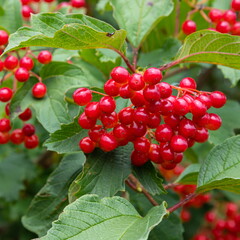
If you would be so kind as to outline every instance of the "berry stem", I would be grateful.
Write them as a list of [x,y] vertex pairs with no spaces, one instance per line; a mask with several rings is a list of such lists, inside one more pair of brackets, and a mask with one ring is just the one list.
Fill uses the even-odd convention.
[[187,203],[192,199],[196,197],[198,195],[195,193],[194,193],[187,195],[186,198],[185,198],[178,203],[173,206],[169,208],[168,209],[168,210],[170,213],[173,212]]
[[165,190],[172,188],[173,188],[179,185],[178,183],[171,183],[164,185],[164,187]]
[[152,205],[157,206],[159,205],[158,202],[155,201],[148,191],[144,188],[136,177],[132,174],[130,174],[127,180],[126,181],[126,182],[130,188],[131,188],[136,191],[140,193],[143,193],[146,197],[152,204]]
[[38,81],[42,83],[42,78],[38,75],[35,73],[31,71],[30,70],[30,74],[38,79]]
[[171,85],[172,88],[177,90],[180,91],[185,91],[190,93],[196,95],[196,91],[198,93],[200,93],[200,91],[194,89],[190,90],[192,89],[183,88]]
[[9,78],[13,75],[13,72],[9,72],[8,74],[4,75],[4,77],[0,80],[0,84]]
[[116,49],[113,50],[118,53],[122,58],[128,67],[131,71],[131,72],[135,73],[136,71],[135,67],[132,65],[131,64],[128,58],[120,51]]
[[208,23],[212,24],[212,21],[211,20],[206,14],[203,10],[200,10],[201,17],[202,16]]
[[136,70],[138,57],[139,49],[139,48],[133,48],[133,66]]
[[175,24],[176,22],[175,27],[174,35],[177,39],[179,33],[180,25],[180,0],[178,0],[176,4],[176,13]]
[[104,96],[108,96],[108,95],[97,91],[91,90],[92,93],[94,93]]

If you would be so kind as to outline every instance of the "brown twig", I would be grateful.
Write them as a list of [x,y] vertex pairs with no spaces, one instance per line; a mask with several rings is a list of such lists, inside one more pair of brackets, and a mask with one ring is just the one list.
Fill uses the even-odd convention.
[[122,58],[130,70],[134,73],[136,72],[136,70],[134,66],[132,65],[131,64],[128,58],[120,51],[116,49],[113,50],[118,53]]
[[143,193],[146,197],[152,204],[152,205],[157,206],[159,205],[153,198],[150,194],[141,184],[136,177],[132,174],[130,174],[128,178],[128,180],[126,180],[126,182],[130,188],[131,187],[134,190],[138,192]]
[[178,0],[176,4],[176,12],[175,25],[174,36],[177,37],[179,33],[180,25],[180,0]]
[[164,187],[165,190],[172,188],[173,188],[179,185],[178,183],[171,183],[164,185]]

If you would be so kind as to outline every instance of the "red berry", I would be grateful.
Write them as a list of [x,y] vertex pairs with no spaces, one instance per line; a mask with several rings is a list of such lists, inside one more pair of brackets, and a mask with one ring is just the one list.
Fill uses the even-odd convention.
[[130,124],[133,122],[134,111],[135,110],[129,107],[125,107],[127,108],[123,108],[118,114],[118,117],[120,122],[125,125],[129,125]]
[[226,96],[221,92],[219,91],[214,91],[216,92],[212,92],[210,96],[212,104],[212,106],[216,108],[220,108],[225,105],[225,104],[227,100]]
[[36,148],[39,144],[39,140],[37,136],[35,135],[33,135],[29,137],[25,137],[24,142],[24,144],[27,149],[31,149]]
[[136,109],[134,113],[134,121],[137,123],[143,124],[147,124],[149,120],[149,115],[145,108],[144,107],[140,107]]
[[148,153],[150,148],[150,144],[151,144],[149,140],[145,137],[139,137],[141,138],[137,138],[133,143],[134,143],[134,149],[137,151],[141,152]]
[[12,143],[16,144],[20,144],[24,141],[24,137],[25,137],[23,133],[22,129],[17,129],[13,130],[13,131],[10,136],[10,141],[11,139]]
[[128,83],[130,88],[135,91],[138,91],[143,89],[145,85],[145,83],[141,74],[134,73],[129,79],[129,82]]
[[240,35],[240,22],[236,22],[232,27],[231,31],[233,35]]
[[180,123],[179,124],[179,134],[185,137],[185,138],[194,137],[196,130],[196,128],[193,122],[194,121],[192,121],[188,119],[182,119]]
[[81,141],[80,139],[79,145],[80,149],[85,153],[90,153],[94,151],[96,145],[95,142],[94,142],[88,137],[84,137]]
[[153,68],[149,68],[145,71],[143,76],[144,80],[147,84],[154,85],[158,83],[162,80],[163,77],[161,71],[157,68],[151,67]]
[[229,33],[231,29],[231,27],[229,23],[225,21],[222,21],[218,23],[216,27],[216,30],[221,33]]
[[29,71],[34,67],[34,63],[32,59],[28,57],[23,57],[20,61],[20,67],[22,67],[28,70]]
[[212,105],[212,104],[211,100],[210,95],[206,94],[202,93],[204,94],[200,94],[196,99],[202,102],[207,108],[208,110]]
[[115,138],[112,134],[108,133],[106,133],[102,135],[100,139],[99,146],[103,151],[108,152],[114,150],[116,147],[117,149],[117,142]]
[[166,170],[171,170],[175,169],[176,165],[177,164],[171,161],[163,161],[161,164],[162,168]]
[[191,109],[191,113],[195,116],[202,116],[206,114],[207,110],[207,108],[205,104],[201,101],[197,99],[196,99],[191,103],[190,107]]
[[129,136],[129,131],[128,127],[122,124],[118,124],[118,125],[114,127],[113,132],[113,134],[117,140],[122,140],[126,139],[127,140]]
[[88,134],[92,141],[97,142],[101,141],[100,140],[101,135],[105,133],[105,129],[104,131],[103,126],[99,125],[95,125],[94,127],[89,130]]
[[182,88],[196,89],[197,87],[196,81],[192,78],[188,77],[184,78],[180,81],[179,87],[180,86]]
[[6,132],[10,131],[11,127],[11,123],[9,119],[5,118],[1,118],[3,119],[0,119],[0,132]]
[[180,117],[177,115],[167,115],[169,116],[164,116],[164,122],[172,128],[173,128],[177,127],[180,121]]
[[137,107],[140,107],[146,105],[148,103],[145,99],[143,95],[143,91],[141,90],[142,91],[138,91],[134,92],[134,94],[130,99],[133,105]]
[[24,82],[28,80],[30,76],[29,71],[25,68],[20,67],[20,68],[17,69],[15,73],[15,78],[20,82]]
[[8,43],[8,40],[9,36],[7,32],[3,30],[0,30],[0,45],[4,45]]
[[162,103],[161,110],[161,114],[165,116],[170,115],[173,113],[173,107],[174,109],[173,105],[174,104],[170,101],[166,99],[165,99],[160,103]]
[[150,147],[148,156],[151,161],[157,164],[161,164],[163,161],[161,156],[160,147],[159,145],[155,144],[151,144]]
[[135,150],[135,151],[132,152],[131,157],[131,161],[133,165],[137,166],[141,166],[145,164],[148,160],[148,154],[146,153],[140,152]]
[[31,16],[31,13],[34,13],[33,9],[27,5],[23,5],[25,6],[22,6],[22,11],[21,9],[22,16],[28,20]]
[[9,70],[11,70],[15,69],[18,65],[18,59],[14,56],[10,55],[12,56],[9,56],[5,59],[4,64],[5,68]]
[[161,98],[166,98],[170,97],[172,93],[172,89],[171,85],[165,82],[160,82],[162,83],[157,84],[158,88]]
[[[7,103],[5,106],[5,112],[7,116],[10,116],[10,103]],[[0,95],[1,95],[1,94],[0,93]]]
[[240,11],[240,0],[232,0],[231,6],[234,10],[239,11]]
[[83,106],[89,103],[92,99],[92,93],[89,89],[85,88],[80,88],[76,90],[73,94],[73,99],[75,103],[81,106]]
[[32,91],[32,93],[33,97],[38,98],[39,98],[39,99],[44,97],[46,95],[47,89],[46,85],[42,83],[37,83],[33,86]]
[[124,68],[119,66],[120,67],[116,67],[111,71],[111,75],[112,79],[118,83],[122,83],[120,84],[128,82],[130,75],[128,71]]
[[137,137],[141,137],[145,135],[147,130],[146,125],[138,124],[140,123],[133,122],[130,126],[130,135]]
[[49,64],[52,60],[52,56],[51,52],[47,51],[41,51],[38,56],[38,61],[43,64]]
[[0,101],[3,102],[8,102],[12,97],[13,93],[11,89],[6,87],[2,88],[0,88]]
[[32,0],[21,0],[22,5],[26,5],[30,4]]
[[189,111],[189,106],[187,102],[182,98],[177,98],[173,103],[173,108],[174,114],[182,116],[187,114]]
[[187,35],[191,34],[191,33],[195,32],[197,27],[196,28],[196,23],[194,21],[190,20],[187,20],[183,23],[182,28],[183,32]]
[[162,103],[160,99],[159,101],[151,102],[146,102],[146,110],[152,113],[158,113],[160,112],[162,108]]
[[238,207],[235,203],[229,202],[226,204],[226,215],[231,218],[235,216],[236,215],[238,211]]
[[207,140],[209,136],[209,134],[206,128],[202,127],[202,128],[197,129],[195,134],[194,139],[196,142],[202,143],[206,141],[207,141]]
[[44,0],[44,2],[50,3],[56,1],[54,0]]
[[223,14],[223,18],[225,22],[226,20],[230,25],[231,23],[231,25],[235,23],[237,19],[237,15],[234,11],[230,10],[228,10]]
[[144,98],[148,101],[151,102],[159,101],[160,99],[160,95],[157,85],[148,85],[148,87],[147,85],[143,91]]
[[71,0],[71,3],[72,7],[79,8],[85,7],[86,5],[86,4],[85,0]]
[[32,114],[31,110],[32,109],[28,108],[18,116],[20,120],[21,119],[23,121],[28,121],[30,118],[31,120]]
[[221,116],[216,115],[218,114],[210,113],[209,116],[208,124],[206,126],[207,129],[212,130],[216,130],[220,128],[222,123],[222,121],[220,117]]
[[126,99],[130,98],[134,96],[134,92],[129,86],[129,84],[125,84],[121,86],[119,90],[119,94],[122,98]]
[[87,104],[84,111],[85,111],[86,116],[89,118],[97,119],[101,114],[101,111],[99,106],[99,102],[91,102]]
[[103,97],[102,97],[99,103],[100,110],[106,113],[111,113],[115,110],[116,106],[116,103],[114,99],[110,96],[105,96]]
[[211,212],[207,212],[205,215],[205,218],[207,222],[211,223],[214,222],[215,218],[216,220],[216,214],[214,212],[210,211]]
[[209,13],[209,18],[210,18],[212,22],[217,23],[222,20],[223,16],[223,14],[221,10],[217,9],[212,9]]
[[84,111],[80,116],[78,120],[79,125],[84,129],[90,129],[94,127],[96,123],[96,119],[90,118],[87,117]]
[[[195,240],[208,240],[210,239],[206,236],[202,234],[199,234],[195,236],[194,239]],[[220,239],[219,238],[219,240],[220,240]]]
[[8,142],[10,138],[10,136],[8,132],[0,132],[0,144],[4,144],[8,143]]
[[106,113],[101,115],[101,119],[100,117],[102,123],[105,128],[112,128],[116,126],[118,122],[118,116],[116,112],[111,112],[113,113],[108,113],[110,114]]
[[24,135],[27,136],[32,136],[35,132],[35,127],[31,124],[25,124],[23,128],[22,129]]
[[161,119],[160,115],[157,115],[153,113],[150,113],[149,116],[149,120],[147,124],[148,127],[153,129],[158,127],[160,125]]
[[160,142],[167,142],[171,140],[173,134],[173,130],[172,129],[169,125],[165,124],[161,124],[163,125],[158,126],[155,133],[156,140]]
[[183,209],[181,212],[180,217],[181,218],[183,222],[187,222],[190,221],[191,217],[191,213],[187,210]]
[[113,80],[114,79],[109,79],[104,85],[104,90],[107,95],[111,96],[115,96],[119,95],[119,91],[120,85]]
[[176,164],[180,163],[182,161],[183,157],[183,153],[174,153],[174,157],[173,162]]
[[173,136],[170,142],[171,149],[175,152],[177,152],[177,153],[186,151],[188,147],[188,144],[186,138],[182,137],[184,136],[178,135],[174,135],[176,136]]

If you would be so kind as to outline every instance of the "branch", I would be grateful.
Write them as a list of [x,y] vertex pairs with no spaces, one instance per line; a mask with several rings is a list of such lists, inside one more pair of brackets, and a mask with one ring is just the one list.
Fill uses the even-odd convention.
[[187,195],[185,199],[181,200],[180,202],[173,206],[169,208],[168,209],[168,210],[170,213],[176,210],[181,207],[187,203],[192,199],[196,197],[197,195],[196,193],[192,193],[192,194]]
[[151,195],[141,184],[136,177],[132,174],[130,174],[128,178],[128,180],[126,180],[126,184],[127,183],[129,187],[138,192],[143,193],[146,197],[152,204],[152,205],[157,206],[159,205],[158,202],[155,201]]
[[136,70],[138,57],[139,49],[139,48],[133,48],[133,66]]
[[113,50],[118,53],[122,58],[128,67],[131,71],[131,72],[135,73],[136,71],[135,67],[132,65],[131,64],[128,58],[120,51],[116,49]]

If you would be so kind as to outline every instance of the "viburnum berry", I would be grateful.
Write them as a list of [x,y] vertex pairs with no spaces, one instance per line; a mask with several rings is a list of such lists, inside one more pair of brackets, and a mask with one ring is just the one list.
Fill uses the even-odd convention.
[[232,26],[231,31],[233,35],[240,35],[240,22],[237,22]]
[[119,89],[119,94],[122,98],[126,99],[130,98],[134,96],[134,92],[129,86],[129,84],[123,84]]
[[86,5],[86,4],[85,0],[71,0],[71,3],[72,7],[79,8],[85,7]]
[[5,112],[7,116],[10,116],[10,103],[7,103],[5,106]]
[[30,136],[26,136],[24,140],[24,145],[27,149],[31,149],[36,148],[39,144],[39,140],[37,135],[34,135]]
[[79,145],[80,149],[85,153],[90,153],[94,151],[96,145],[97,144],[88,137],[84,137],[84,138],[80,140]]
[[129,130],[127,126],[122,124],[119,124],[115,126],[113,130],[113,134],[117,140],[121,140],[128,139],[129,135]]
[[227,99],[225,95],[225,94],[219,91],[215,91],[211,93],[210,96],[212,104],[212,106],[216,108],[220,108],[225,105],[225,104],[227,100]]
[[96,125],[88,131],[88,134],[91,140],[97,143],[100,141],[100,137],[105,133],[105,130],[102,125]]
[[172,139],[173,132],[172,128],[168,125],[166,124],[162,124],[161,126],[160,124],[156,130],[155,135],[157,141],[162,142],[166,142],[170,141],[171,137]]
[[25,124],[22,129],[22,131],[24,135],[30,137],[28,136],[32,136],[35,132],[35,127],[31,124]]
[[31,7],[27,5],[23,5],[22,8],[21,12],[23,17],[28,20],[31,16],[31,13],[34,13],[33,9]]
[[10,56],[9,56],[5,59],[4,64],[5,68],[9,70],[11,70],[15,69],[18,65],[18,58],[12,55]]
[[218,23],[216,27],[216,30],[221,33],[229,33],[231,29],[231,28],[230,24],[226,21],[222,21]]
[[182,28],[183,32],[187,35],[191,34],[195,32],[197,27],[195,22],[191,20],[187,20],[183,23]]
[[30,4],[32,0],[21,0],[22,5],[26,5]]
[[222,20],[223,16],[223,14],[221,10],[217,9],[212,9],[209,13],[209,18],[210,18],[212,22],[217,23]]
[[117,82],[112,79],[109,79],[104,85],[104,89],[105,93],[109,95],[110,96],[115,96],[119,95],[119,92],[120,86]]
[[174,114],[182,116],[187,114],[189,111],[189,106],[187,102],[182,98],[177,98],[173,103],[173,110]]
[[154,102],[160,100],[160,95],[157,85],[148,85],[148,87],[147,85],[143,91],[143,94],[145,99],[150,102]]
[[11,127],[11,121],[10,120],[6,118],[2,118],[1,120],[0,118],[0,132],[6,132],[10,131]]
[[214,221],[216,218],[216,214],[214,212],[210,211],[211,212],[207,212],[205,215],[205,220],[210,223],[214,222]]
[[85,111],[86,116],[89,118],[97,119],[101,114],[101,111],[99,106],[99,102],[91,102],[87,104],[84,111]]
[[100,119],[102,123],[105,128],[112,128],[116,126],[118,122],[118,116],[116,112],[112,112],[110,113],[103,113],[100,118]]
[[172,90],[171,85],[165,82],[162,82],[158,84],[157,85],[161,98],[164,99],[170,97],[172,93]]
[[184,136],[178,135],[174,135],[176,136],[173,136],[170,142],[171,149],[175,152],[179,153],[182,152],[186,151],[188,147],[188,144],[186,138],[182,137]]
[[3,30],[0,30],[0,45],[6,45],[8,42],[9,36],[7,32]]
[[8,142],[10,138],[10,136],[8,132],[0,132],[0,144],[4,144],[8,143]]
[[92,99],[92,93],[89,89],[85,88],[80,88],[76,90],[73,94],[73,99],[75,103],[81,106],[83,106],[89,103]]
[[161,71],[157,68],[148,68],[144,73],[143,77],[145,82],[148,84],[153,85],[157,84],[158,83],[162,80],[163,76]]
[[25,137],[23,133],[22,129],[16,129],[11,133],[10,138],[11,142],[15,144],[21,144],[24,140]]
[[216,130],[220,128],[222,123],[222,121],[220,117],[221,116],[216,115],[218,114],[210,113],[209,116],[208,123],[206,124],[206,128],[210,130]]
[[140,123],[133,122],[130,126],[129,131],[130,129],[130,135],[137,137],[141,137],[145,135],[147,130],[147,129],[146,125],[138,124]]
[[96,123],[96,119],[90,118],[87,117],[84,111],[80,116],[78,120],[79,125],[84,129],[90,129],[94,127]]
[[127,108],[123,108],[122,111],[121,109],[118,115],[119,119],[120,122],[126,125],[128,125],[132,123],[133,121],[134,111],[135,110],[129,107],[125,107]]
[[103,151],[108,152],[113,150],[118,147],[117,141],[113,135],[109,133],[106,133],[102,135],[99,142],[99,146]]
[[163,161],[162,157],[161,156],[161,151],[160,153],[161,149],[160,146],[157,144],[152,143],[150,146],[149,150],[148,157],[151,161],[157,164],[161,164]]
[[32,91],[33,98],[34,97],[39,99],[42,98],[46,95],[47,89],[46,85],[43,83],[39,83],[41,82],[37,83],[33,86]]
[[25,68],[21,67],[17,69],[15,73],[15,78],[20,82],[24,82],[28,80],[30,76],[29,71]]
[[236,11],[240,11],[240,0],[232,0],[231,7]]
[[3,102],[8,102],[10,99],[11,101],[11,99],[13,95],[13,93],[11,89],[6,87],[2,87],[4,88],[0,88],[0,101]]
[[56,1],[54,0],[44,0],[44,2],[50,3]]
[[114,99],[110,96],[105,96],[101,98],[99,102],[99,107],[101,110],[102,111],[106,113],[111,113],[115,110],[116,106],[116,103]]
[[181,88],[185,88],[196,89],[197,87],[196,81],[192,78],[188,77],[185,77],[187,78],[183,78],[180,82],[179,85]]
[[38,55],[38,61],[43,64],[49,64],[52,60],[52,56],[51,52],[44,50],[46,51],[41,51]]
[[133,143],[134,143],[134,149],[141,152],[145,152],[145,153],[149,152],[150,147],[151,143],[146,137],[139,137],[141,138],[137,138]]
[[182,119],[179,124],[179,128],[178,130],[180,135],[184,136],[185,138],[194,137],[196,130],[196,128],[193,122],[189,119]]
[[141,74],[138,74],[137,73],[133,74],[129,79],[129,82],[128,83],[130,88],[135,91],[138,91],[143,89],[145,85],[145,83]]
[[234,11],[230,10],[228,10],[224,12],[223,16],[223,20],[228,22],[228,23],[232,25],[233,24],[235,23],[237,19],[237,15]]
[[18,116],[20,120],[21,119],[23,121],[29,121],[27,120],[31,119],[32,115],[32,112],[30,108],[28,108]]
[[148,103],[144,97],[143,95],[143,91],[141,90],[142,91],[138,91],[134,92],[133,96],[130,99],[132,103],[135,107],[140,107],[148,104]]
[[140,107],[136,109],[135,108],[133,120],[137,123],[144,124],[146,125],[148,123],[149,119],[149,115],[147,111],[144,107]]
[[196,142],[202,143],[206,141],[207,141],[207,140],[209,136],[209,134],[206,128],[202,127],[197,129],[195,134],[194,139]]
[[206,114],[207,108],[205,104],[201,101],[197,99],[195,99],[191,104],[190,106],[191,112],[193,115],[198,116],[202,116]]
[[120,67],[116,67],[111,71],[111,75],[112,79],[118,83],[122,84],[128,82],[130,75],[128,71],[124,68],[119,66]]
[[145,164],[148,160],[148,154],[143,152],[141,152],[134,150],[131,155],[131,161],[133,165],[137,166],[141,166]]
[[187,222],[190,221],[191,217],[191,214],[188,210],[184,209],[183,209],[180,214],[180,217],[183,222]]
[[22,58],[19,63],[20,67],[27,69],[28,71],[32,70],[33,66],[34,68],[34,63],[32,59],[28,57],[26,57],[26,56]]

